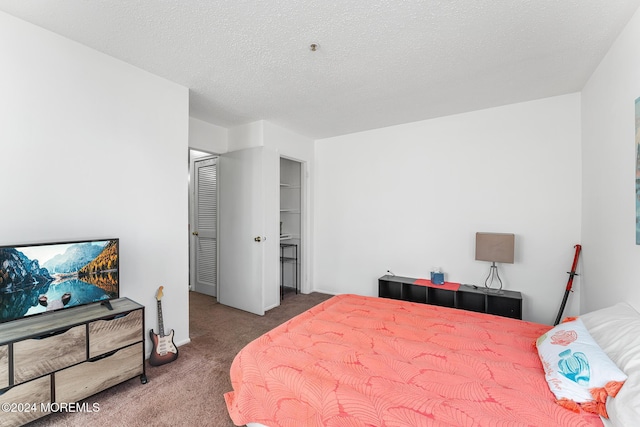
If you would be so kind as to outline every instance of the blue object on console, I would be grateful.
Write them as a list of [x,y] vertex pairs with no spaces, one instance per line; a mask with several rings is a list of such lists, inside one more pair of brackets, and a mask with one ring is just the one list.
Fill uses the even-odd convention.
[[431,272],[431,280],[432,284],[439,285],[445,284],[444,283],[444,273],[438,272]]

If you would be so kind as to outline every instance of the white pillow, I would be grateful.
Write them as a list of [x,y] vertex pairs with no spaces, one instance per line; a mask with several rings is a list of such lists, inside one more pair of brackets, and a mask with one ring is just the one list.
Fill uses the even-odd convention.
[[628,375],[628,379],[615,398],[608,398],[606,406],[609,418],[614,426],[627,426],[636,425],[640,419],[640,314],[627,303],[620,303],[613,306],[582,315],[580,317],[594,339],[618,367]]
[[[627,379],[627,375],[616,366],[591,336],[580,318],[558,325],[539,338],[536,343],[541,361],[545,370],[545,376],[551,390],[559,401],[566,400],[581,404],[582,408],[595,413],[593,402],[600,402],[600,409],[604,406],[606,394],[599,399],[594,399],[593,390],[602,389],[610,383],[622,383]],[[592,405],[582,405],[588,403]]]

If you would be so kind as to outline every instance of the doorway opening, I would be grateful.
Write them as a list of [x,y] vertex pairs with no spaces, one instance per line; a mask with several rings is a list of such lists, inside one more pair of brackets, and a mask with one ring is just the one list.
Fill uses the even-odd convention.
[[303,245],[303,186],[303,166],[301,162],[288,158],[280,157],[280,282],[281,300],[292,294],[301,293],[302,271]]
[[190,290],[216,297],[217,293],[218,247],[217,238],[218,204],[218,156],[213,154],[195,150],[189,150],[189,280],[189,286]]

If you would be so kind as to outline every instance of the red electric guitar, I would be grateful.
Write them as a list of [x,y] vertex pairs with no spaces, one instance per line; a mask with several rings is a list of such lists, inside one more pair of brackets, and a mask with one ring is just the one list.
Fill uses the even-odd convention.
[[152,366],[159,366],[174,361],[178,356],[178,350],[173,341],[174,332],[172,329],[167,336],[164,332],[162,310],[161,300],[163,296],[163,286],[159,286],[156,296],[158,316],[159,334],[154,333],[152,328],[149,333],[153,346],[150,357],[149,362]]

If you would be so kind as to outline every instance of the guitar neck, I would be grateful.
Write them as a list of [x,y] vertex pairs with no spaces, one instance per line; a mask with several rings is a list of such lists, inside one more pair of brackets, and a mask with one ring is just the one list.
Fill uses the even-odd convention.
[[157,300],[158,323],[159,331],[159,335],[160,337],[164,337],[163,317],[162,312],[162,305],[160,300]]

